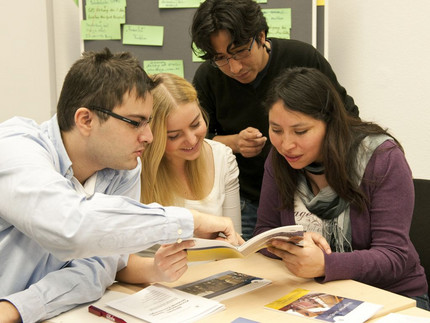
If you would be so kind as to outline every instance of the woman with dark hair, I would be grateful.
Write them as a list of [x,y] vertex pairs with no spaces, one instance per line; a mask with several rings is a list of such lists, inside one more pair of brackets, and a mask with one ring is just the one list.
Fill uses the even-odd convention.
[[[419,257],[409,237],[409,229],[413,212],[414,192],[411,171],[398,141],[379,125],[352,117],[346,113],[341,99],[329,79],[318,70],[309,68],[296,68],[285,71],[273,81],[266,103],[269,115],[269,136],[274,147],[266,160],[255,234],[283,225],[302,224],[307,231],[303,248],[276,240],[265,255],[280,257],[290,271],[300,277],[315,278],[322,282],[345,279],[352,279],[416,299],[419,307],[428,309],[427,283],[423,268],[420,264]],[[327,240],[330,248],[321,248],[318,238]]]

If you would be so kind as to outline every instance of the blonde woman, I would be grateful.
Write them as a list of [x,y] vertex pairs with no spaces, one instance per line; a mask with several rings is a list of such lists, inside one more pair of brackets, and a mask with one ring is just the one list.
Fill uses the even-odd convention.
[[223,144],[211,140],[205,139],[208,121],[206,114],[199,104],[196,91],[192,85],[182,77],[167,73],[153,74],[153,79],[160,83],[152,92],[154,101],[153,118],[151,124],[154,140],[148,147],[142,157],[142,186],[141,201],[145,203],[157,202],[163,205],[181,206],[207,213],[231,218],[237,232],[241,233],[241,220],[238,176],[239,172],[235,156],[230,148]]

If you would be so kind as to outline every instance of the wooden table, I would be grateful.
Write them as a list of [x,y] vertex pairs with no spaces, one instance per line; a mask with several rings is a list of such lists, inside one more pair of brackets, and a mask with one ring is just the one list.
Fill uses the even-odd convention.
[[[272,280],[271,284],[256,290],[221,302],[226,305],[226,310],[212,315],[198,322],[231,322],[236,318],[241,317],[260,322],[278,322],[283,319],[292,322],[309,322],[309,319],[297,317],[292,319],[290,315],[269,310],[263,308],[264,305],[285,295],[297,288],[302,288],[370,302],[385,306],[373,317],[379,317],[394,312],[414,307],[416,302],[412,299],[351,280],[336,281],[323,284],[318,283],[312,279],[299,278],[290,273],[281,261],[269,258],[257,253],[242,259],[227,259],[213,262],[191,265],[186,273],[176,282],[162,284],[172,287],[195,281],[223,271],[232,270]],[[130,293],[138,291],[140,287],[119,284],[111,287],[112,290]]]

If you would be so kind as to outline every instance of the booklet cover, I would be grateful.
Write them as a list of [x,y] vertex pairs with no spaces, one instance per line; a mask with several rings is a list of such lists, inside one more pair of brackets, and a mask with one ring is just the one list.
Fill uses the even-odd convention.
[[133,316],[148,322],[166,323],[177,322],[194,322],[208,315],[224,310],[225,306],[217,301],[194,295],[172,288],[158,284],[154,284],[145,288],[138,292],[119,299],[108,302],[106,305]]
[[225,271],[194,282],[175,287],[182,291],[196,295],[220,301],[237,296],[244,293],[257,289],[267,285],[271,283],[271,281],[266,279],[233,271]]
[[191,248],[187,249],[188,257],[187,255],[188,261],[195,261],[216,260],[228,258],[242,258],[248,255],[270,246],[272,240],[277,239],[282,239],[295,244],[301,245],[303,238],[303,229],[302,225],[291,225],[289,226],[283,226],[266,231],[250,239],[240,246],[234,246],[226,241],[220,240],[193,238],[195,246]]
[[375,304],[319,292],[314,292],[304,289],[295,289],[294,291],[266,305],[265,308],[273,310],[280,311],[298,316],[329,322],[338,322],[359,323],[364,322],[373,316],[376,312],[382,308],[382,305]]

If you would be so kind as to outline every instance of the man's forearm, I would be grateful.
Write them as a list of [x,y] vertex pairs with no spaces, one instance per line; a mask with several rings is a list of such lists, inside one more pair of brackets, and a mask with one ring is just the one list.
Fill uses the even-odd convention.
[[224,144],[232,149],[233,153],[239,153],[239,149],[237,143],[238,134],[233,134],[235,135],[222,135],[224,136],[218,135],[212,138],[212,140],[220,142]]

